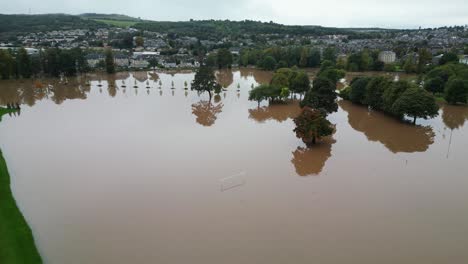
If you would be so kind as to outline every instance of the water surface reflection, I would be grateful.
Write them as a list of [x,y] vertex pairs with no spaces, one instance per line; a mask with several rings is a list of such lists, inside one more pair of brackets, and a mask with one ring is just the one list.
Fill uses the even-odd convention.
[[200,102],[193,104],[192,105],[192,112],[196,117],[196,122],[203,126],[212,126],[215,122],[217,118],[217,117],[222,111],[223,105],[222,103],[216,104],[214,104],[209,101],[200,101]]
[[301,176],[319,175],[324,167],[327,160],[331,157],[332,153],[332,145],[337,142],[331,137],[323,139],[317,144],[312,148],[303,147],[299,147],[292,153],[293,157],[291,161],[293,164],[298,175]]
[[298,116],[301,110],[299,106],[299,101],[291,101],[284,104],[274,104],[266,106],[259,107],[248,110],[249,114],[249,118],[250,118],[260,123],[262,123],[268,120],[274,120],[279,122],[283,122],[289,119],[292,119]]
[[377,111],[369,111],[366,107],[354,104],[348,101],[340,101],[339,105],[348,115],[348,122],[354,129],[365,134],[368,140],[380,142],[389,150],[394,153],[405,152],[409,153],[414,152],[423,152],[427,150],[430,145],[434,143],[434,138],[435,134],[430,126],[416,126],[404,123]]
[[[392,118],[356,105],[341,101],[339,111],[327,117],[336,127],[335,134],[308,150],[293,132],[293,119],[300,111],[296,101],[270,106],[265,100],[258,108],[256,102],[247,101],[251,86],[270,81],[272,73],[241,68],[231,72],[221,71],[216,75],[227,87],[209,103],[207,94],[189,90],[194,72],[153,72],[105,74],[92,74],[66,80],[44,79],[39,81],[0,81],[0,104],[21,103],[21,114],[4,115],[0,127],[0,144],[11,173],[14,197],[31,227],[45,263],[55,264],[108,263],[233,263],[324,263],[402,264],[427,263],[464,263],[468,256],[464,246],[468,244],[468,182],[466,161],[468,140],[467,108],[443,106],[439,117],[421,122],[427,127],[403,124]],[[244,172],[242,181],[229,181],[228,187],[243,183],[242,187],[220,192],[220,180]]]

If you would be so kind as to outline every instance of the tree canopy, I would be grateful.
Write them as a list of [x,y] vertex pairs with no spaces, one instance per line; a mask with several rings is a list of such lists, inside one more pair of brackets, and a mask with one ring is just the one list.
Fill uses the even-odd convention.
[[200,66],[195,75],[195,77],[193,81],[192,80],[191,88],[197,91],[202,92],[208,92],[210,101],[211,101],[212,96],[212,92],[221,89],[221,88],[220,84],[216,81],[216,78],[213,69],[210,67],[205,65],[201,65],[203,66]]
[[395,102],[392,108],[392,112],[398,115],[402,116],[407,115],[413,118],[413,123],[416,123],[416,118],[423,118],[425,119],[434,117],[438,115],[438,107],[433,96],[423,89],[415,86],[409,88],[404,91],[401,95]]
[[455,104],[459,103],[466,104],[468,101],[468,80],[456,79],[451,79],[447,84],[445,90],[445,98],[449,104]]
[[299,116],[294,119],[295,127],[294,131],[297,137],[302,139],[304,143],[308,146],[310,146],[316,143],[316,141],[325,136],[331,135],[334,129],[330,122],[326,119],[320,111],[306,106],[303,108],[302,112]]
[[329,113],[336,112],[338,108],[336,101],[337,97],[336,86],[330,79],[323,77],[318,76],[313,82],[313,87],[306,93],[304,99],[300,102],[301,107],[308,107],[322,111],[323,114]]

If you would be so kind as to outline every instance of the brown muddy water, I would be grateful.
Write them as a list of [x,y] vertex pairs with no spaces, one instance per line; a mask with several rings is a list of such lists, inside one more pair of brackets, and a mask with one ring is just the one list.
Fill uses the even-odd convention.
[[258,109],[256,103],[246,100],[252,84],[268,81],[272,74],[243,68],[239,71],[225,71],[217,75],[227,90],[215,97],[211,105],[207,103],[208,96],[184,89],[184,82],[191,83],[194,73],[165,74],[127,73],[114,76],[95,75],[68,80],[68,84],[61,84],[56,80],[43,80],[51,87],[33,88],[32,81],[0,82],[0,105],[10,102],[22,102],[21,115],[5,116],[0,124],[0,144],[11,172],[13,192],[20,208],[31,227],[45,263],[59,264],[104,263],[344,263],[370,264],[381,263],[468,263],[468,108],[443,106],[439,117],[429,120],[419,120],[416,127],[399,122],[382,114],[342,101],[338,112],[328,117],[336,126],[336,134],[310,150],[294,135],[292,118],[300,112],[297,103],[269,106],[264,101]]

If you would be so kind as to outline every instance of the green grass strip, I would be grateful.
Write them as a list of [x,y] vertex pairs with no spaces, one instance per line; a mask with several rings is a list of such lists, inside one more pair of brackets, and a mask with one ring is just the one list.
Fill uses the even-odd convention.
[[[4,157],[0,149],[0,263],[5,264],[31,264],[42,263],[42,261],[35,244],[32,232],[26,221],[17,206],[12,194],[10,186],[10,178]],[[9,112],[14,112],[14,110],[0,108],[0,122],[3,115]]]

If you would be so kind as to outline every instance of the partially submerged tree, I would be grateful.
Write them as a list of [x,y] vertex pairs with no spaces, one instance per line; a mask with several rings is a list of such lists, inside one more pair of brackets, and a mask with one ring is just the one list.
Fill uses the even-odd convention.
[[256,101],[257,101],[259,107],[261,101],[265,100],[269,100],[272,102],[276,102],[281,101],[289,97],[290,92],[288,88],[286,87],[280,88],[280,86],[275,86],[266,84],[262,84],[252,89],[249,93],[249,100]]
[[231,68],[233,60],[231,52],[227,49],[223,48],[223,49],[218,50],[217,55],[217,61],[218,67],[219,69],[226,68]]
[[114,57],[111,49],[110,48],[106,50],[105,55],[105,60],[106,72],[110,74],[115,73]]
[[372,78],[364,77],[357,77],[351,82],[350,87],[351,87],[349,93],[349,100],[353,102],[354,103],[364,104],[365,102],[364,101],[366,92],[366,88],[371,79]]
[[218,91],[222,88],[221,87],[216,80],[216,78],[214,72],[212,68],[205,65],[202,65],[197,71],[195,75],[195,77],[191,85],[191,89],[201,92],[208,92],[209,96],[209,100],[211,103],[212,93],[214,91]]
[[336,88],[335,84],[330,80],[326,78],[322,77],[317,77],[313,82],[313,86],[306,94],[304,98],[300,103],[301,107],[305,107],[305,106],[322,111],[324,113],[332,113],[337,111],[338,107],[336,101],[337,97]]
[[466,104],[468,101],[468,81],[463,80],[459,79],[453,79],[448,82],[445,89],[445,94],[444,96],[447,102],[451,104],[455,104],[460,103]]
[[331,68],[324,69],[324,70],[319,72],[318,76],[320,77],[324,77],[329,79],[333,82],[336,83],[341,79],[345,77],[346,72],[343,70],[331,67]]
[[405,90],[398,99],[394,102],[392,109],[392,113],[401,116],[407,115],[408,116],[413,117],[413,124],[415,124],[417,118],[423,118],[425,119],[434,117],[438,115],[438,107],[435,101],[435,99],[430,93],[423,89],[415,86],[413,86]]
[[288,88],[290,92],[300,94],[307,92],[310,88],[310,81],[308,76],[306,72],[302,71],[295,67],[291,68],[282,68],[277,70],[274,74],[270,83],[272,86],[276,86],[280,88]]
[[388,78],[384,77],[375,77],[369,82],[366,88],[366,92],[364,102],[368,105],[374,109],[378,110],[382,110],[383,105],[383,101],[382,96],[384,92],[387,88],[391,82]]
[[407,89],[417,87],[414,85],[407,81],[399,81],[397,82],[392,82],[389,86],[384,92],[382,96],[383,101],[382,108],[383,111],[399,117],[402,118],[398,113],[393,112],[393,106],[394,104],[401,96]]
[[299,71],[292,79],[290,83],[290,87],[291,92],[301,94],[306,93],[310,88],[310,80],[306,72],[302,71]]
[[330,122],[326,119],[320,111],[306,106],[303,109],[301,114],[293,120],[296,126],[294,130],[297,137],[302,139],[302,140],[308,147],[314,144],[321,138],[332,134],[334,129]]

